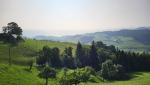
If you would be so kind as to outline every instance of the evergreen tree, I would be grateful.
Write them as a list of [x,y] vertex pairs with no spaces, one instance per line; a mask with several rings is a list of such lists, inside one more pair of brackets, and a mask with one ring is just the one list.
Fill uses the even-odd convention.
[[76,59],[77,57],[79,67],[82,67],[86,65],[86,60],[85,62],[86,59],[84,55],[82,46],[80,42],[78,42],[76,50]]
[[51,61],[51,65],[54,67],[60,67],[61,65],[60,55],[60,51],[59,48],[55,47],[53,48],[52,49]]
[[67,47],[69,48],[65,48],[63,55],[62,53],[63,59],[63,66],[70,68],[75,68],[75,64],[74,61],[75,61],[72,55],[72,47]]
[[95,70],[99,70],[99,61],[97,51],[95,44],[95,42],[93,40],[90,50],[90,59],[89,57],[90,62],[90,66],[94,68]]

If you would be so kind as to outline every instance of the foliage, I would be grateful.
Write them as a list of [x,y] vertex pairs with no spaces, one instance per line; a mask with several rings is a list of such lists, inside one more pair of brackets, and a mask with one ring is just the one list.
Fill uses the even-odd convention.
[[51,68],[47,66],[45,67],[44,68],[41,72],[40,71],[39,77],[44,78],[55,78],[56,77],[56,73],[55,69]]
[[60,58],[60,52],[59,48],[55,47],[51,49],[52,53],[51,55],[52,55],[50,59],[51,65],[53,67],[61,67],[62,65]]
[[64,67],[71,68],[75,68],[76,67],[75,64],[75,59],[73,57],[72,52],[72,48],[70,47],[67,48],[66,47],[62,55],[63,68]]
[[149,71],[150,69],[150,62],[149,64],[150,60],[150,56],[149,58],[150,54],[149,53],[145,53],[145,52],[138,54],[140,53],[131,52],[127,52],[119,50],[115,53],[117,57],[117,59],[116,63],[123,65],[125,69],[127,72],[140,71]]
[[1,34],[2,38],[1,36],[3,42],[6,43],[10,44],[9,45],[9,50],[8,48],[9,54],[9,65],[13,64],[12,63],[11,50],[11,46],[15,46],[18,45],[19,42],[24,40],[23,39],[21,36],[22,34],[22,30],[18,25],[18,24],[14,22],[11,22],[6,25],[8,26],[4,26],[3,29],[3,33]]
[[90,66],[97,70],[99,70],[99,61],[97,51],[95,44],[95,42],[93,40],[90,50],[89,63]]
[[103,64],[102,62],[101,76],[105,79],[112,80],[117,79],[121,79],[125,77],[125,73],[122,65],[117,65],[119,64],[115,65],[113,64],[112,60],[106,60]]
[[[99,79],[96,77],[96,73],[94,69],[90,67],[85,67],[83,68],[79,68],[74,70],[70,70],[65,68],[63,71],[63,75],[61,75],[59,82],[63,85],[77,84],[83,82],[87,82],[91,80],[92,83],[93,82],[94,82],[98,80]],[[92,80],[92,79],[94,80],[92,82]],[[93,79],[97,79],[97,80],[95,80]]]
[[28,61],[29,68],[30,72],[32,68],[34,63],[33,59],[32,59]]
[[103,64],[102,62],[102,66],[101,73],[102,77],[106,79],[112,79],[116,76],[114,75],[117,75],[117,71],[114,66],[112,61],[110,60],[106,60]]
[[22,36],[22,31],[21,27],[19,27],[17,23],[13,22],[11,22],[6,25],[8,26],[4,26],[3,29],[3,41],[6,43],[8,43],[12,45],[18,44],[18,41],[19,43],[22,39],[21,34]]
[[86,60],[85,62],[87,55],[85,58],[84,54],[83,50],[84,51],[80,42],[78,42],[76,50],[76,57],[78,65],[78,67],[82,67],[86,66]]
[[51,68],[47,66],[45,67],[44,68],[39,74],[39,77],[42,78],[46,79],[46,85],[48,85],[48,78],[55,78],[56,77],[56,73],[55,69]]
[[61,61],[59,57],[60,57],[59,54],[59,49],[56,47],[52,48],[52,49],[47,46],[45,46],[44,45],[43,50],[39,51],[39,54],[36,60],[36,63],[39,65],[45,65],[47,62],[50,66],[55,67],[60,67],[61,65]]

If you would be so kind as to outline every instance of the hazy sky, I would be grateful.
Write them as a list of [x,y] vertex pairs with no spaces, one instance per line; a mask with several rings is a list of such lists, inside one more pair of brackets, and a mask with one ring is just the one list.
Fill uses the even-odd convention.
[[[59,35],[78,34],[83,33],[100,31],[109,30],[116,30],[122,28],[135,27],[146,26],[150,26],[150,0],[0,0],[0,27],[7,25],[8,22],[17,22],[22,28],[26,34],[31,34],[32,32],[32,35],[37,34],[41,34],[45,33],[47,35]],[[111,29],[114,28],[116,29]]]

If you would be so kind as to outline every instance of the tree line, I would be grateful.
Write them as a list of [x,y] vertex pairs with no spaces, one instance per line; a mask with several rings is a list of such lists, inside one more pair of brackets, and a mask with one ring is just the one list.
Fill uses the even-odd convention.
[[91,45],[89,46],[82,45],[79,41],[77,44],[75,55],[72,55],[72,47],[69,47],[65,48],[62,54],[60,54],[59,48],[56,47],[52,48],[47,47],[49,46],[44,46],[42,50],[40,52],[39,50],[39,55],[37,58],[37,64],[40,65],[45,65],[47,62],[51,67],[55,68],[60,67],[64,67],[73,69],[80,68],[88,66],[92,67],[95,71],[99,72],[105,79],[122,79],[125,77],[125,73],[136,71],[149,71],[150,69],[150,54],[145,52],[141,53],[130,52],[126,52],[122,50],[120,50],[114,46],[112,45],[108,46],[104,44],[104,43],[100,41],[96,42],[93,41]]

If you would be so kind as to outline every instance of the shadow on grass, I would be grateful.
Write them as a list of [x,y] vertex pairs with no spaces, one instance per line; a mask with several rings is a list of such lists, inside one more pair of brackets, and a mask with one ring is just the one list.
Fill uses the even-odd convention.
[[28,72],[32,72],[30,69],[26,68],[23,69],[23,70]]
[[127,81],[138,77],[144,74],[141,72],[133,72],[131,73],[127,73],[126,76],[125,74],[123,78],[111,80],[105,80],[102,82],[107,83],[112,83],[118,81]]
[[133,73],[129,73],[128,75],[130,80],[131,79],[141,76],[139,75],[143,75],[143,73],[141,72],[135,72]]

